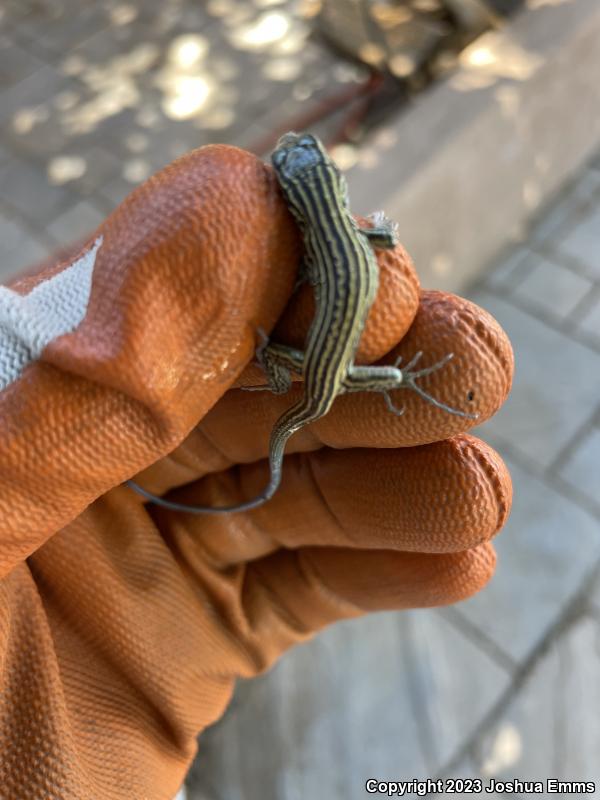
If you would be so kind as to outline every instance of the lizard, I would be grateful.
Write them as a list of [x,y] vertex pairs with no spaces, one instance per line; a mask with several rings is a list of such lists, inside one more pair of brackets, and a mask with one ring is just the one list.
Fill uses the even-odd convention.
[[364,366],[353,363],[360,338],[378,289],[378,267],[373,248],[394,248],[397,243],[396,226],[379,211],[370,216],[371,227],[360,227],[350,212],[346,179],[315,135],[289,132],[280,138],[271,156],[272,164],[287,204],[302,233],[304,254],[299,281],[308,280],[315,294],[315,313],[306,338],[304,351],[269,341],[264,332],[255,356],[267,375],[268,387],[246,387],[251,390],[268,389],[278,394],[287,392],[292,382],[292,372],[303,376],[303,396],[277,419],[270,436],[269,449],[270,480],[265,489],[256,497],[236,505],[215,507],[187,505],[157,497],[129,479],[126,484],[150,501],[172,510],[198,514],[205,513],[219,514],[246,511],[260,506],[272,497],[280,485],[284,451],[289,438],[301,428],[327,414],[338,395],[348,392],[365,391],[381,392],[391,413],[402,414],[403,410],[394,406],[389,391],[408,387],[437,407],[450,413],[473,419],[478,415],[454,409],[434,398],[417,385],[416,380],[439,369],[453,357],[452,352],[431,366],[417,370],[413,369],[422,355],[421,351],[401,370],[401,357],[392,366]]

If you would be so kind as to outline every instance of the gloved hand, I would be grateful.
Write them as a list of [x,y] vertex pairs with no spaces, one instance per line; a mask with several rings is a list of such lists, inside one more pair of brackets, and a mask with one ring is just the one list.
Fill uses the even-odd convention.
[[[252,512],[210,517],[172,513],[145,502],[122,482],[133,475],[144,488],[183,502],[221,505],[253,497],[268,481],[267,443],[274,421],[302,392],[298,384],[285,396],[234,389],[264,380],[252,362],[259,327],[271,332],[292,294],[301,251],[299,233],[281,198],[273,172],[252,155],[231,147],[210,146],[186,155],[139,188],[108,218],[77,256],[0,291],[0,510],[0,797],[7,800],[159,800],[173,798],[195,753],[196,734],[222,714],[238,676],[249,677],[268,667],[287,649],[331,622],[373,611],[455,603],[481,589],[494,571],[494,553],[489,541],[505,522],[512,497],[509,473],[491,447],[464,433],[474,422],[440,411],[409,391],[393,393],[406,414],[394,417],[378,394],[341,396],[328,416],[292,437],[284,465],[282,486],[272,500]],[[361,363],[377,360],[393,349],[408,359],[422,349],[424,366],[454,351],[454,360],[422,381],[426,390],[448,404],[489,417],[504,401],[512,380],[512,352],[504,332],[486,312],[455,296],[420,290],[408,255],[399,247],[379,253],[381,287],[361,343]],[[272,338],[301,346],[311,314],[311,290],[306,286],[293,300]]]

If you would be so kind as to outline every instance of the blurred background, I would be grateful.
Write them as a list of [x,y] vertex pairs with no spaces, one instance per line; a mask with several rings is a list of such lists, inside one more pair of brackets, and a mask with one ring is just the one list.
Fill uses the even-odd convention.
[[364,797],[366,778],[395,780],[447,776],[600,781],[600,84],[600,4],[595,0],[168,0],[161,1],[3,0],[0,10],[0,277],[4,280],[89,233],[137,184],[185,151],[210,142],[229,142],[265,156],[283,131],[308,129],[322,136],[348,175],[353,209],[360,214],[381,207],[400,224],[401,238],[414,258],[424,286],[463,293],[492,313],[509,333],[516,353],[515,387],[503,410],[476,432],[498,449],[512,471],[515,494],[512,516],[497,542],[500,563],[494,580],[478,597],[447,609],[382,614],[336,626],[287,656],[267,675],[240,686],[224,719],[201,736],[198,757],[188,779],[189,800],[346,800]]

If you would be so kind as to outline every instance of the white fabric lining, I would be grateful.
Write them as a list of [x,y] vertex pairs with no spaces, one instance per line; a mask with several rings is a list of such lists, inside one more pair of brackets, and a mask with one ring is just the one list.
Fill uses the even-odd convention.
[[0,390],[4,389],[20,376],[25,367],[40,356],[44,348],[57,337],[74,331],[85,317],[90,299],[93,270],[97,255],[103,240],[101,235],[79,259],[56,275],[39,284],[27,295],[21,295],[8,287],[0,286]]

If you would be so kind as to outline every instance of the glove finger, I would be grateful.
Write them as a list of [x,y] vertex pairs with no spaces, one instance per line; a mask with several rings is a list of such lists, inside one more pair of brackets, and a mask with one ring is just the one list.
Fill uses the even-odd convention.
[[[403,367],[420,351],[424,354],[413,369],[427,368],[453,353],[451,361],[415,382],[430,395],[460,412],[479,415],[474,419],[449,413],[428,402],[409,388],[390,392],[394,403],[405,408],[401,417],[391,413],[380,393],[371,392],[350,393],[339,397],[330,413],[310,426],[310,440],[337,447],[364,446],[411,446],[440,440],[465,431],[493,416],[505,401],[511,387],[514,370],[514,356],[509,339],[499,324],[487,311],[460,296],[434,291],[423,291],[418,311],[409,329],[380,363],[392,363],[400,355]],[[232,462],[253,460],[266,454],[266,450],[253,447],[252,442],[267,441],[270,428],[279,415],[301,396],[301,386],[296,386],[285,396],[264,392],[228,392],[203,421],[200,431],[218,447],[228,442],[232,423],[238,425],[241,437],[231,444],[236,448],[231,458]],[[250,458],[245,458],[244,448],[251,449]],[[298,443],[301,434],[293,438]],[[245,438],[244,430],[251,432]]]
[[[326,625],[374,611],[411,609],[446,605],[464,600],[482,589],[492,577],[496,562],[495,550],[489,542],[465,551],[440,554],[404,553],[386,550],[361,551],[327,547],[303,548],[296,551],[283,550],[231,571],[216,570],[206,565],[197,572],[210,599],[210,608],[219,614],[221,642],[203,656],[203,668],[210,674],[222,674],[223,670],[230,669],[234,677],[250,677],[272,665],[287,649],[308,639]],[[232,649],[230,640],[221,634],[225,627],[238,645]]]
[[[279,191],[273,171],[248,152],[225,146],[209,146],[188,154],[143,184],[102,224],[78,255],[0,290],[0,413],[0,509],[3,519],[3,545],[0,560],[0,576],[106,490],[173,450],[240,374],[255,350],[257,328],[271,329],[292,291],[301,251],[299,233]],[[384,257],[380,303],[401,307],[389,330],[379,322],[374,331],[374,353],[384,353],[391,337],[408,327],[418,304],[418,283],[406,254],[400,249]],[[399,281],[389,264],[401,263]]]
[[[145,508],[167,541],[177,542],[189,563],[207,559],[222,568],[265,556],[281,547],[296,548],[314,545],[436,553],[449,553],[465,550],[493,537],[503,527],[511,507],[512,487],[509,472],[498,454],[488,444],[466,434],[442,442],[401,450],[383,449],[325,450],[286,458],[283,483],[271,501],[253,511],[226,515],[194,515],[174,512],[149,504]],[[169,493],[167,498],[188,504],[226,505],[257,494],[268,479],[267,465],[261,462],[222,473]],[[142,500],[131,492],[123,502],[139,507]],[[119,494],[129,491],[120,487]]]
[[297,551],[281,551],[251,564],[246,571],[242,603],[244,619],[252,621],[252,639],[260,643],[262,658],[265,666],[271,664],[288,647],[310,636],[324,626],[339,620],[381,610],[399,610],[440,606],[462,601],[481,590],[491,578],[495,569],[496,557],[492,543],[485,543],[466,551],[450,554],[401,553],[387,550],[363,551],[333,548],[304,548]]
[[61,264],[35,277],[28,276],[0,293],[0,315],[13,325],[10,335],[0,331],[0,420],[0,508],[4,525],[0,576],[84,508],[92,499],[175,447],[240,373],[253,353],[256,326],[272,327],[291,291],[300,250],[299,234],[280,196],[272,171],[250,154],[236,148],[213,146],[194,151],[166,168],[140,187],[102,224],[82,254],[70,265]]
[[[340,396],[326,416],[296,433],[287,445],[286,453],[313,451],[325,446],[341,449],[356,447],[396,448],[443,440],[483,422],[496,412],[505,400],[512,382],[514,359],[509,340],[502,328],[485,310],[459,297],[438,292],[423,292],[418,312],[410,329],[394,350],[408,361],[420,350],[428,353],[426,364],[432,364],[452,351],[455,357],[440,370],[422,378],[418,383],[431,395],[457,408],[478,412],[477,421],[453,415],[430,404],[410,390],[393,392],[393,401],[406,407],[403,416],[392,414],[380,394],[365,392]],[[302,396],[302,386],[297,384],[284,396],[267,392],[228,391],[169,459],[154,465],[136,478],[144,487],[161,496],[170,488],[188,483],[208,473],[223,471],[234,464],[253,462],[267,457],[271,429],[280,415]],[[284,473],[289,469],[286,458]],[[250,493],[239,500],[252,497]]]
[[[411,257],[400,243],[393,249],[374,249],[378,264],[379,284],[376,300],[369,313],[356,356],[357,363],[361,364],[374,362],[389,352],[406,333],[414,319],[419,307],[420,285]],[[271,334],[273,341],[284,343],[302,350],[315,313],[314,289],[305,283],[291,298],[282,317],[278,321]],[[371,222],[357,216],[358,225],[369,228]],[[258,383],[264,382],[264,375],[259,373],[260,379]]]

